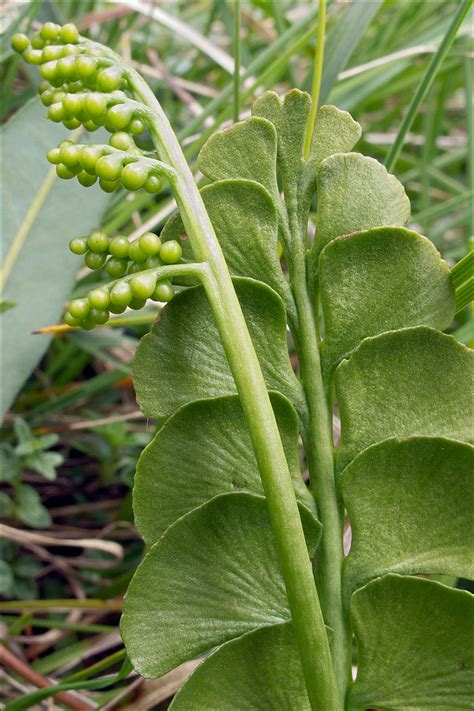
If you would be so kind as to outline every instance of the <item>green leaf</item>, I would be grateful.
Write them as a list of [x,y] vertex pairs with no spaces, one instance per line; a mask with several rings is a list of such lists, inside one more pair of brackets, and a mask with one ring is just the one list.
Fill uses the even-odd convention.
[[0,517],[5,518],[9,516],[13,513],[14,507],[13,501],[11,499],[4,491],[0,491]]
[[[205,187],[200,191],[228,265],[233,275],[257,279],[271,286],[283,299],[288,310],[295,310],[289,286],[283,274],[278,256],[278,218],[273,202],[269,194],[261,184],[254,181],[240,180],[222,180]],[[177,213],[168,222],[161,235],[164,240],[173,239],[183,240],[185,230],[181,217]]]
[[470,441],[472,436],[471,429],[472,401],[467,383],[471,382],[473,353],[451,337],[424,326],[389,332],[364,340],[348,360],[341,362],[336,371],[336,392],[340,410],[342,436],[337,458],[338,469],[342,470],[358,453],[370,445],[392,437],[437,436]]
[[472,501],[474,501],[473,446],[452,440],[415,437],[404,440],[388,440],[372,446],[362,452],[347,466],[341,476],[341,489],[352,527],[352,543],[344,574],[346,588],[349,593],[370,579],[388,572],[453,574],[458,577],[474,578],[474,569],[471,546],[473,534]]
[[404,226],[410,215],[410,204],[403,187],[396,178],[388,173],[383,165],[372,158],[355,153],[339,153],[326,158],[321,164],[318,175],[317,187],[318,205],[316,220],[316,238],[310,253],[312,269],[316,270],[320,252],[334,238],[354,232],[382,226]]
[[352,614],[359,651],[358,677],[349,695],[350,708],[371,708],[401,710],[413,709],[428,711],[435,709],[471,709],[472,705],[474,659],[472,639],[474,624],[474,597],[468,592],[452,589],[433,581],[394,575],[388,575],[371,582],[353,595]]
[[21,474],[21,462],[15,453],[14,449],[6,443],[0,443],[0,481],[3,483],[9,483],[15,480]]
[[448,266],[428,239],[407,229],[385,227],[335,239],[325,247],[319,259],[320,294],[325,326],[325,335],[322,347],[323,370],[328,377],[341,359],[348,356],[364,338],[390,330],[419,325],[425,325],[444,330],[454,319],[455,297]]
[[[168,526],[181,516],[217,495],[242,490],[263,495],[262,485],[248,429],[238,395],[212,400],[197,401],[183,407],[167,421],[140,457],[135,480],[134,495],[135,524],[148,545],[154,543]],[[280,395],[272,394],[272,401],[299,502],[315,513],[314,501],[301,477],[298,453],[298,425],[296,413],[288,401]]]
[[16,499],[15,514],[24,523],[34,528],[47,528],[51,523],[51,518],[48,511],[41,502],[40,496],[31,486],[22,484],[16,488]]
[[321,106],[316,115],[310,153],[306,162],[300,185],[300,216],[302,220],[307,220],[308,213],[316,188],[318,171],[323,160],[336,153],[346,153],[351,151],[361,137],[361,127],[351,116],[348,112],[341,110],[334,106]]
[[[45,110],[38,100],[33,100],[15,114],[2,131],[4,151],[2,177],[4,244],[4,284],[2,300],[15,303],[15,307],[1,313],[3,367],[8,376],[4,381],[2,391],[2,416],[11,404],[17,392],[47,349],[52,336],[42,335],[31,335],[34,330],[57,322],[74,281],[79,265],[77,259],[67,251],[67,243],[74,234],[86,233],[96,226],[109,197],[97,189],[87,190],[78,185],[72,186],[54,178],[50,171],[55,171],[44,158],[47,150],[69,136],[68,132],[57,124],[42,120]],[[28,229],[28,215],[34,220]],[[56,250],[62,248],[61,257],[57,257]]]
[[268,120],[274,125],[277,133],[278,163],[282,179],[286,202],[296,198],[297,187],[304,165],[304,144],[306,128],[310,110],[311,100],[308,94],[297,89],[293,89],[285,95],[282,102],[275,92],[268,91],[261,95],[254,103],[252,107],[252,114]]
[[[210,306],[203,288],[199,286],[179,293],[163,310],[151,332],[143,338],[135,356],[134,373],[134,384],[140,408],[149,417],[161,419],[167,417],[188,402],[199,399],[206,399],[236,394],[235,386]],[[284,394],[292,403],[299,414],[303,413],[303,397],[301,385],[294,374],[289,361],[286,338],[286,318],[282,303],[274,291],[260,282],[238,278],[234,283],[269,390],[275,390]]]
[[56,468],[62,464],[65,458],[60,454],[56,452],[38,452],[26,458],[25,463],[26,467],[33,469],[47,479],[51,481],[55,480],[57,475]]
[[276,170],[277,140],[275,128],[270,121],[257,117],[251,117],[212,135],[202,148],[198,158],[198,166],[202,173],[213,181],[231,179],[245,179],[255,181],[263,185],[273,198],[278,192]]
[[10,565],[5,561],[0,559],[0,595],[8,595],[11,593],[14,583],[14,578],[12,570]]
[[171,711],[208,711],[212,709],[224,709],[228,711],[242,711],[242,709],[261,709],[267,711],[282,711],[282,709],[292,709],[300,711],[311,711],[291,624],[286,623],[269,628],[259,629],[240,638],[226,643],[204,660],[200,666],[192,673],[175,697],[170,707]]
[[[284,583],[280,571],[264,498],[247,492],[221,495],[176,521],[150,550],[136,572],[125,599],[121,627],[128,654],[136,670],[145,677],[159,677],[183,662],[224,642],[261,627],[268,627],[289,621],[290,616]],[[320,525],[306,510],[301,509],[310,554],[314,553],[320,534]]]

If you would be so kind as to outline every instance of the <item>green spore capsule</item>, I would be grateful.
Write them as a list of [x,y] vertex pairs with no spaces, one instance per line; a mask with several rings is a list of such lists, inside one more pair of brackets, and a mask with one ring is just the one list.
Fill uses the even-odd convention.
[[80,323],[79,319],[75,317],[68,311],[65,312],[64,319],[63,319],[65,323],[71,327],[77,327],[81,324]]
[[130,287],[134,298],[143,299],[149,298],[154,292],[156,284],[156,277],[151,274],[141,273],[134,276],[130,281]]
[[79,94],[69,93],[65,95],[62,103],[65,111],[68,115],[73,116],[78,115],[83,108],[83,97]]
[[118,179],[122,172],[122,159],[120,155],[111,154],[103,156],[97,161],[95,168],[97,176],[108,181],[114,181]]
[[75,177],[76,173],[70,170],[69,167],[62,163],[59,163],[56,167],[56,173],[58,177],[62,179],[67,180],[71,179]]
[[150,232],[145,232],[138,240],[140,249],[145,255],[153,257],[159,253],[162,245],[160,238],[154,233]]
[[95,184],[97,180],[96,176],[90,174],[85,171],[81,171],[81,172],[77,174],[77,179],[80,184],[84,187],[91,187]]
[[121,185],[120,180],[114,181],[107,181],[101,178],[99,181],[99,185],[101,189],[105,192],[110,193],[114,192],[118,189],[119,189]]
[[65,44],[62,48],[61,56],[63,57],[76,55],[81,51],[78,47],[73,44]]
[[132,108],[125,104],[117,104],[109,109],[107,113],[107,123],[115,130],[123,130],[128,126],[132,118],[133,114]]
[[163,263],[159,257],[155,256],[156,257],[148,257],[144,263],[143,264],[143,268],[146,269],[153,269],[159,267],[163,265]]
[[45,40],[52,41],[57,39],[61,28],[58,24],[51,22],[46,22],[41,26],[40,33],[41,37]]
[[92,252],[99,253],[104,253],[108,251],[109,243],[109,237],[104,231],[100,230],[96,230],[90,234],[87,238],[87,243],[88,247]]
[[81,155],[81,147],[74,144],[70,144],[61,148],[60,152],[61,162],[70,168],[76,166],[79,162]]
[[18,53],[22,53],[29,47],[30,43],[28,38],[25,34],[21,33],[17,33],[12,36],[11,42],[11,46],[14,51]]
[[99,127],[94,121],[90,120],[87,121],[83,123],[84,127],[87,131],[91,133],[96,131],[100,128]]
[[84,80],[89,78],[93,75],[96,70],[97,63],[95,59],[91,57],[83,55],[79,55],[81,56],[77,56],[75,60],[76,70],[79,77]]
[[104,113],[107,107],[107,100],[105,96],[97,92],[91,92],[85,96],[84,101],[84,109],[88,115],[92,118],[97,117]]
[[31,45],[33,49],[43,49],[46,43],[39,33],[35,33],[31,38]]
[[118,306],[128,306],[133,298],[132,295],[131,289],[128,283],[124,282],[119,282],[113,286],[110,295],[111,304]]
[[172,264],[176,263],[181,259],[182,255],[182,248],[176,240],[169,240],[163,244],[160,250],[160,257],[164,262],[168,264]]
[[47,159],[50,163],[54,165],[58,165],[61,161],[61,152],[60,148],[53,148],[49,149],[46,155]]
[[139,162],[131,163],[125,166],[122,172],[122,185],[128,190],[135,191],[141,188],[147,181],[149,169],[146,165]]
[[141,263],[133,262],[129,265],[128,272],[129,275],[138,273],[139,272],[143,271],[145,267],[145,263],[143,262]]
[[95,175],[95,166],[98,160],[102,155],[102,150],[95,146],[82,146],[81,153],[79,161],[82,166],[86,172],[90,173]]
[[134,310],[138,310],[142,309],[145,305],[146,304],[146,300],[145,299],[133,298],[128,307]]
[[63,43],[67,43],[76,44],[79,40],[79,32],[77,27],[72,23],[67,23],[60,28],[59,34],[60,38]]
[[48,82],[46,81],[42,81],[38,86],[38,91],[39,95],[42,95],[43,93],[51,88]]
[[143,133],[145,129],[145,126],[142,120],[138,118],[131,120],[129,127],[128,127],[130,132],[135,135],[139,135]]
[[119,259],[123,259],[128,257],[129,251],[129,244],[128,239],[124,236],[116,236],[111,239],[109,245],[109,253],[113,256]]
[[84,263],[89,269],[93,270],[97,270],[101,269],[104,265],[106,260],[106,255],[104,254],[88,251],[84,258]]
[[103,310],[92,308],[90,312],[89,317],[91,319],[98,325],[104,325],[109,319],[109,313],[107,310]]
[[123,259],[119,259],[115,257],[110,257],[107,262],[105,266],[105,270],[110,276],[114,278],[118,278],[126,274],[128,264],[127,260]]
[[53,103],[54,93],[55,92],[50,89],[48,89],[41,94],[41,103],[46,107],[48,107]]
[[141,249],[140,245],[139,240],[135,240],[129,244],[129,259],[139,264],[145,262],[148,255],[144,253]]
[[162,181],[158,176],[154,175],[149,175],[143,187],[147,193],[154,194],[159,192],[162,188]]
[[61,58],[62,54],[62,46],[54,45],[48,45],[43,48],[42,53],[42,58],[43,62],[47,62],[56,60]]
[[163,280],[158,282],[151,298],[155,301],[165,302],[166,303],[172,300],[175,294],[173,286],[169,280]]
[[111,304],[109,308],[109,311],[113,314],[122,314],[126,311],[126,306]]
[[69,245],[69,249],[73,254],[78,255],[84,255],[87,251],[87,243],[86,238],[82,237],[77,237],[70,240]]
[[74,130],[79,127],[80,127],[81,124],[79,120],[75,118],[67,118],[69,119],[63,121],[63,125],[70,130]]
[[111,92],[119,88],[122,80],[122,71],[120,68],[111,66],[100,71],[97,77],[97,83],[98,89],[104,92]]
[[[38,65],[42,64],[43,59],[41,50],[28,47],[22,54],[24,60],[28,63],[34,65]],[[45,65],[43,65],[40,70],[41,76],[49,81],[50,77],[41,72]]]
[[109,307],[110,301],[110,295],[108,289],[103,287],[99,287],[90,291],[88,295],[88,300],[92,308],[100,310],[105,310]]
[[68,305],[68,310],[71,315],[76,318],[81,320],[87,317],[90,311],[90,304],[86,298],[79,298],[71,301]]
[[76,61],[74,56],[66,56],[58,60],[57,70],[59,75],[68,80],[74,80],[78,76],[76,66]]
[[[40,75],[46,80],[50,82],[56,79],[58,75],[57,66],[57,61],[49,61],[41,65],[40,71]],[[27,61],[30,63],[37,63],[35,62],[31,62],[28,58]],[[23,54],[25,55],[29,50],[25,50],[27,51]],[[37,50],[31,50],[32,52]]]
[[52,104],[58,103],[62,103],[63,99],[65,98],[66,94],[64,91],[55,91],[53,98]]
[[80,321],[80,328],[84,329],[85,330],[93,330],[96,326],[96,325],[95,321],[91,318],[88,317]]
[[119,131],[111,136],[109,140],[109,144],[113,147],[119,150],[126,151],[136,147],[134,142],[132,138],[127,132]]

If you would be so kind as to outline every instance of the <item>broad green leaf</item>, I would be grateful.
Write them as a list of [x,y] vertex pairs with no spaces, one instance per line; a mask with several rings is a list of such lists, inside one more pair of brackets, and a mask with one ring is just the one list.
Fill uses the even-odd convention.
[[[169,525],[181,516],[217,495],[242,490],[264,495],[249,432],[238,396],[190,402],[168,420],[142,454],[138,463],[134,491],[135,524],[148,545],[154,543]],[[301,478],[298,455],[298,425],[296,413],[287,400],[280,395],[272,394],[272,401],[298,500],[310,510],[314,511],[314,500]]]
[[458,577],[474,578],[474,567],[472,557],[472,542],[474,531],[472,504],[474,500],[473,446],[452,440],[415,437],[402,440],[388,440],[372,446],[360,453],[346,468],[341,476],[342,494],[352,526],[352,547],[345,565],[345,581],[348,594],[370,579],[388,572],[453,574]]
[[[134,383],[140,408],[149,417],[161,419],[170,415],[183,405],[193,400],[212,398],[237,394],[235,385],[208,300],[201,286],[184,291],[175,297],[163,310],[151,332],[142,339],[135,357],[134,372]],[[303,412],[303,398],[301,386],[291,367],[287,349],[285,312],[281,301],[272,289],[262,283],[248,279],[235,279],[234,283],[269,390],[280,391],[290,400],[299,414]]]
[[350,707],[360,709],[374,708],[404,711],[410,709],[424,711],[472,708],[474,681],[474,647],[472,643],[474,624],[474,598],[466,591],[456,590],[426,579],[388,575],[371,582],[354,594],[351,608],[355,632],[359,647],[358,675],[349,697]]
[[311,251],[312,269],[317,271],[317,263],[321,250],[334,238],[354,232],[382,226],[404,226],[410,215],[410,204],[403,187],[395,177],[389,174],[383,165],[372,158],[355,153],[338,153],[326,158],[319,167],[317,186],[318,204],[316,220],[316,238]]
[[[283,274],[278,256],[278,218],[271,197],[262,185],[254,181],[240,180],[222,180],[205,187],[200,191],[228,265],[233,275],[257,279],[271,286],[283,299],[288,309],[294,310],[293,300],[288,284]],[[180,216],[176,213],[168,222],[162,233],[162,239],[182,239],[185,234],[184,226]]]
[[335,239],[324,248],[319,261],[319,286],[325,326],[325,334],[322,350],[323,365],[326,375],[331,374],[334,367],[366,338],[390,330],[419,325],[425,325],[444,330],[454,318],[455,296],[448,266],[429,239],[407,229],[385,227]]
[[[184,661],[227,641],[256,629],[280,624],[289,620],[290,616],[284,583],[280,571],[264,498],[247,492],[221,495],[176,521],[150,550],[136,572],[125,598],[121,627],[128,654],[136,670],[145,677],[159,677]],[[320,533],[320,524],[303,508],[302,512],[310,556],[314,552]]]
[[252,107],[252,114],[269,120],[275,127],[277,135],[278,155],[278,162],[287,204],[292,200],[296,199],[297,186],[304,166],[304,143],[307,123],[311,104],[311,100],[308,94],[297,89],[293,89],[285,95],[282,102],[275,92],[268,91],[261,95],[254,103]]
[[[4,286],[1,300],[13,303],[13,307],[1,312],[3,368],[8,377],[4,378],[2,392],[2,417],[10,406],[16,394],[46,350],[51,339],[50,335],[32,335],[32,331],[40,327],[55,324],[60,316],[79,267],[77,258],[68,251],[67,244],[72,237],[87,232],[96,227],[109,197],[98,189],[87,190],[73,181],[61,181],[50,175],[53,170],[44,154],[70,134],[57,124],[42,120],[46,109],[35,99],[15,114],[2,130],[3,156],[2,180],[3,214]],[[28,230],[27,225],[28,212],[33,221]],[[25,238],[23,243],[21,229]]]
[[321,106],[317,111],[312,139],[310,154],[306,162],[300,185],[300,217],[302,221],[307,219],[312,199],[316,189],[318,171],[323,160],[336,153],[346,153],[352,150],[360,138],[361,134],[361,127],[351,116],[348,112],[341,110],[334,106]]
[[26,484],[22,484],[15,489],[15,514],[21,521],[29,526],[36,528],[47,528],[51,523],[51,517],[46,507],[42,504],[41,499],[37,491],[32,487]]
[[202,173],[213,181],[231,179],[245,179],[259,182],[265,187],[272,197],[278,193],[276,173],[277,141],[275,128],[270,121],[257,117],[251,117],[214,134],[210,137],[201,150],[198,160],[198,166]]
[[204,660],[188,679],[175,697],[170,707],[171,711],[206,711],[221,709],[228,711],[241,711],[245,709],[261,709],[267,711],[280,711],[287,709],[302,711],[310,711],[310,706],[300,662],[291,626],[287,623],[268,628],[259,629],[240,638],[226,643]]
[[339,470],[343,469],[358,453],[370,445],[392,437],[437,436],[467,441],[471,440],[472,399],[467,384],[471,382],[473,353],[453,338],[427,327],[422,326],[391,332],[365,339],[355,352],[337,367],[335,380],[341,420],[341,441],[337,461]]

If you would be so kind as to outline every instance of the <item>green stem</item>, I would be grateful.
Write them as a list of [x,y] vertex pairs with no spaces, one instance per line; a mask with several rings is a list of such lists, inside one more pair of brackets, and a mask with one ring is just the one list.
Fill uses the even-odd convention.
[[388,171],[393,170],[402,148],[407,133],[410,129],[421,104],[426,96],[438,71],[447,55],[459,28],[467,14],[472,4],[473,0],[463,0],[459,6],[447,31],[436,53],[434,54],[409,106],[407,113],[401,125],[395,140],[387,156],[385,163]]
[[306,131],[304,151],[305,159],[308,159],[310,152],[315,120],[318,107],[320,89],[322,76],[325,38],[326,14],[326,0],[319,0],[318,26],[317,37],[314,61],[314,70],[312,88],[312,103]]
[[307,286],[307,277],[304,251],[298,223],[296,205],[289,205],[295,258],[289,263],[290,273],[297,309],[299,326],[296,340],[302,381],[305,392],[309,416],[303,437],[312,487],[320,520],[323,526],[322,538],[318,551],[317,567],[315,573],[320,602],[325,622],[332,629],[331,642],[332,658],[340,696],[344,700],[351,673],[351,635],[343,605],[341,576],[343,556],[343,508],[337,492],[334,469],[332,422],[332,406],[326,399],[321,369],[317,320],[317,309],[313,309]]
[[148,86],[136,72],[127,69],[129,79],[136,93],[151,110],[150,131],[161,158],[174,168],[177,177],[173,186],[184,224],[196,257],[206,263],[204,283],[241,401],[248,424],[267,502],[273,532],[289,602],[295,634],[310,702],[312,709],[340,709],[341,705],[331,660],[329,645],[293,486],[275,417],[260,366],[222,251],[194,180],[175,135],[160,105]]

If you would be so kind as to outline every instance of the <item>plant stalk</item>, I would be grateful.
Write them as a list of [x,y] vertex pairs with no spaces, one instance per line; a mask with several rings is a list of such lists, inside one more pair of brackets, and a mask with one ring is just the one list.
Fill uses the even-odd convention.
[[128,75],[136,93],[150,109],[150,129],[161,158],[177,171],[174,188],[184,224],[196,257],[206,263],[206,272],[203,279],[248,424],[266,498],[271,523],[289,602],[294,630],[311,707],[315,711],[342,708],[331,659],[330,649],[292,482],[275,417],[260,366],[222,251],[194,180],[175,135],[161,107],[150,89],[137,73],[128,69]]
[[344,701],[348,683],[351,679],[351,635],[343,605],[341,572],[343,559],[343,508],[337,491],[334,470],[334,462],[331,403],[327,402],[321,371],[317,317],[317,309],[313,308],[307,285],[306,265],[303,244],[298,223],[296,205],[289,205],[291,227],[293,234],[294,258],[289,264],[290,273],[298,315],[298,332],[295,340],[299,358],[300,374],[306,397],[309,415],[303,438],[313,492],[323,529],[315,573],[320,602],[325,622],[332,630],[330,643],[334,668],[340,695]]

